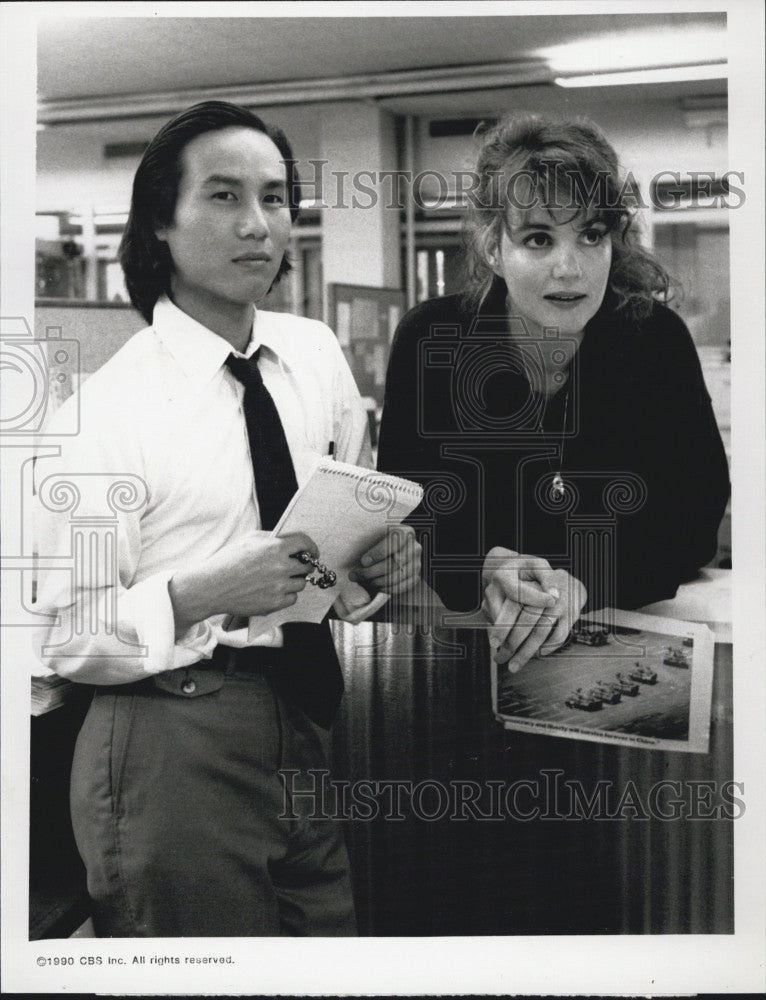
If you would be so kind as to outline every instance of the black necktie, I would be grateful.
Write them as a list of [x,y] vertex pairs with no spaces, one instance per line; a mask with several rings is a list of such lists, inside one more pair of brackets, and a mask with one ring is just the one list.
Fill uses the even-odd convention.
[[[281,421],[274,401],[264,384],[257,364],[259,350],[246,360],[230,353],[225,364],[245,388],[243,405],[253,466],[255,487],[263,530],[273,529],[298,488],[293,464]],[[292,623],[283,626],[284,646],[277,658],[281,661],[273,674],[274,684],[284,696],[297,703],[312,720],[328,729],[336,713],[343,690],[343,680],[327,620],[320,624]]]

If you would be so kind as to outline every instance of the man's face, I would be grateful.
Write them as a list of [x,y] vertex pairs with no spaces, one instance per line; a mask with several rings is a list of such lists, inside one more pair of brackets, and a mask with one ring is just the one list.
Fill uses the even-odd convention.
[[173,263],[171,290],[175,303],[191,315],[207,315],[212,311],[225,311],[261,302],[270,289],[287,248],[291,226],[287,194],[286,170],[279,150],[268,136],[252,129],[237,126],[199,135],[183,148],[180,163],[182,170],[173,224],[157,231],[157,237],[167,243]]

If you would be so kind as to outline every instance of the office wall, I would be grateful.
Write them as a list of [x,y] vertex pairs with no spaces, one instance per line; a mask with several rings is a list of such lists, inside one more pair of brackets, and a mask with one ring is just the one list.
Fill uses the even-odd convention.
[[[680,100],[644,99],[602,93],[595,97],[592,91],[569,91],[559,88],[523,88],[514,92],[505,112],[535,112],[561,118],[586,116],[599,125],[615,148],[625,169],[631,169],[639,183],[661,171],[672,170],[687,173],[691,170],[724,172],[728,169],[727,130],[722,124],[706,128],[689,128]],[[422,118],[419,122],[415,169],[450,172],[456,169],[469,169],[475,162],[476,140],[471,136],[433,138],[428,135],[428,119]],[[487,112],[477,103],[476,116],[498,117],[501,113],[496,110]],[[437,117],[448,118],[448,113]]]
[[[633,170],[639,178],[664,170],[712,170],[720,173],[728,169],[726,127],[688,128],[680,101],[626,99],[609,96],[576,96],[557,88],[524,88],[514,92],[507,111],[534,111],[562,116],[584,114],[601,126],[617,149],[625,166]],[[130,120],[49,127],[37,134],[37,211],[76,209],[86,203],[101,208],[125,208],[129,201],[131,184],[139,156],[104,159],[104,146],[109,143],[148,141],[167,119],[158,117]],[[436,139],[428,137],[428,117],[449,118],[450,110],[418,119],[416,169],[446,171],[470,168],[474,158],[474,141],[470,136]],[[320,156],[322,115],[318,106],[287,106],[258,109],[265,119],[280,126],[291,140],[296,156],[304,162]],[[475,115],[497,116],[499,112],[482,106],[482,95],[477,95]],[[336,113],[342,126],[343,105],[336,105]]]
[[[137,142],[148,142],[171,116],[162,116],[109,122],[64,125],[47,127],[37,134],[37,211],[79,210],[83,205],[90,205],[98,209],[126,210],[129,203],[133,177],[141,155],[106,159],[103,152],[106,144]],[[281,128],[292,144],[295,155],[301,159],[318,156],[319,142],[316,111],[308,105],[257,109],[264,120]]]
[[46,303],[37,305],[35,312],[35,338],[43,340],[52,336],[67,339],[75,339],[79,342],[84,372],[91,373],[97,370],[135,333],[147,325],[145,321],[133,308],[108,304],[76,305]]

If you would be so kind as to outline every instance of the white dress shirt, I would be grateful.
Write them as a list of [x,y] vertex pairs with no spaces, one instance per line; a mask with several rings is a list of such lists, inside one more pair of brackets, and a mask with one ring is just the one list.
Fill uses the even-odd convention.
[[[73,568],[41,571],[37,610],[58,616],[58,621],[37,634],[37,651],[45,664],[63,676],[87,683],[110,684],[130,682],[210,657],[217,645],[282,645],[280,629],[256,636],[246,627],[225,631],[230,616],[219,615],[199,623],[177,638],[168,582],[177,570],[208,557],[260,527],[243,406],[244,388],[224,365],[232,346],[163,298],[155,306],[152,326],[141,331],[84,384],[77,397],[67,401],[46,430],[46,444],[68,420],[63,407],[80,407],[80,434],[61,441],[61,457],[37,459],[36,476],[38,500],[38,549],[42,563],[73,558],[73,527],[92,524],[91,533],[116,534],[116,557],[111,565],[107,556],[109,542],[87,542]],[[323,323],[290,315],[257,311],[247,357],[261,346],[258,367],[278,409],[300,486],[332,445],[339,461],[371,467],[366,412],[335,335]],[[135,509],[114,511],[107,499],[108,488],[123,476],[138,492]],[[341,613],[356,609],[354,620],[361,620],[369,602],[364,590],[348,581],[342,593]],[[65,494],[51,492],[62,477],[71,477],[79,497],[75,510],[53,510]],[[129,489],[113,494],[114,506],[130,507]]]

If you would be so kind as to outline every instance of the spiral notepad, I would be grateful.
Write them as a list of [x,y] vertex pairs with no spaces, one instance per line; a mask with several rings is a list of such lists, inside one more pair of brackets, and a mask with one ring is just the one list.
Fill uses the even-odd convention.
[[296,604],[291,607],[251,622],[251,634],[255,627],[265,629],[290,621],[320,622],[344,588],[347,593],[359,587],[348,580],[348,574],[367,550],[383,537],[387,527],[400,524],[422,499],[423,491],[419,485],[408,480],[324,458],[290,502],[274,531],[277,536],[300,532],[310,535],[318,547],[320,561],[337,573],[337,585],[324,590],[309,585],[300,593]]

